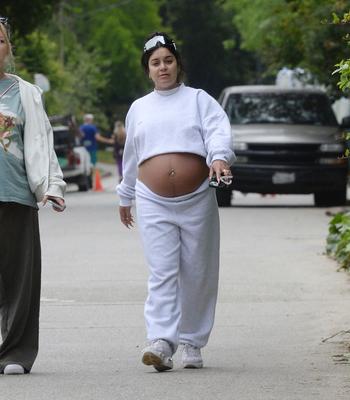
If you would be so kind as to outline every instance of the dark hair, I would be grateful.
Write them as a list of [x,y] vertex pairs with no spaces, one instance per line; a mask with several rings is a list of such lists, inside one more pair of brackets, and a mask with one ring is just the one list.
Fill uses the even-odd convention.
[[159,41],[156,44],[156,45],[148,50],[145,50],[145,47],[141,59],[141,64],[147,75],[149,72],[149,65],[148,67],[149,60],[154,51],[161,47],[167,48],[174,56],[177,62],[178,68],[179,70],[177,78],[178,82],[182,81],[184,74],[184,69],[182,60],[179,52],[178,51],[174,42],[166,33],[162,32],[155,32],[146,37],[145,44],[154,37],[159,36],[163,36],[165,40],[165,45]]

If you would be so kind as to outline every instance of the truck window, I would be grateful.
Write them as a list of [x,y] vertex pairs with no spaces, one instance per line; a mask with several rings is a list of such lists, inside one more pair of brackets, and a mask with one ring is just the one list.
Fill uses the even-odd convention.
[[329,101],[326,95],[315,93],[296,93],[285,92],[281,93],[235,93],[230,95],[225,106],[225,110],[229,117],[231,124],[259,124],[263,123],[286,124],[299,124],[329,126],[337,126],[337,122]]

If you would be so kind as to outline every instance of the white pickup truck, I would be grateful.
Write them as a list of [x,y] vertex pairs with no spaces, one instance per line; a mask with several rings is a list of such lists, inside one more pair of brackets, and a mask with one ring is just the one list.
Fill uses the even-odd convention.
[[346,198],[348,175],[348,160],[342,156],[345,152],[344,129],[350,126],[348,118],[344,119],[342,125],[338,124],[327,96],[323,91],[311,89],[287,89],[272,85],[271,86],[237,86],[225,88],[219,98],[219,102],[227,113],[231,123],[237,160],[231,169],[234,178],[231,186],[225,189],[216,189],[219,206],[230,206],[232,190],[248,193],[252,192],[264,194],[313,194],[315,206],[340,206],[346,204]]
[[71,130],[68,125],[53,125],[54,142],[54,146],[57,157],[63,173],[64,180],[68,183],[74,183],[78,185],[79,191],[88,191],[92,186],[92,167],[90,155],[84,146],[76,143],[76,139],[73,132]]

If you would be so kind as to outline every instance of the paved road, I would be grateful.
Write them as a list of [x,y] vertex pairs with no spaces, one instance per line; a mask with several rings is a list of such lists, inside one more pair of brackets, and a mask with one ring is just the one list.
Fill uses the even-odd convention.
[[328,218],[324,209],[312,208],[312,198],[308,196],[246,197],[237,195],[233,207],[220,210],[222,225],[222,265],[216,322],[209,345],[203,351],[206,367],[202,370],[184,370],[179,367],[179,357],[175,355],[175,370],[160,374],[140,364],[140,351],[144,343],[143,303],[146,295],[146,271],[137,230],[128,231],[118,223],[114,189],[115,177],[104,179],[105,192],[77,193],[73,186],[67,196],[68,210],[61,216],[44,207],[40,212],[43,252],[43,279],[41,325],[41,350],[31,375],[22,377],[0,377],[0,399],[56,400],[108,400],[171,399],[270,400],[348,399],[350,392],[350,366],[341,355],[350,352],[345,343],[350,342],[350,334],[340,334],[324,342],[330,336],[350,329],[350,282],[347,274],[337,272],[335,263],[323,255]]

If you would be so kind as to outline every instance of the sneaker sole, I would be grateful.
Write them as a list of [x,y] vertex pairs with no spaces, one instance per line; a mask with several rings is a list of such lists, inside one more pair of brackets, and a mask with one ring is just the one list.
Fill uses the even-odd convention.
[[150,366],[153,366],[157,371],[161,372],[172,369],[172,366],[168,366],[164,364],[161,358],[155,354],[151,352],[145,352],[143,355],[142,360],[143,364]]
[[188,369],[199,369],[203,368],[203,364],[202,363],[198,364],[194,364],[194,363],[192,364],[185,364],[184,363],[183,368]]
[[25,371],[23,367],[19,365],[15,365],[17,366],[6,366],[3,372],[4,375],[21,375],[25,374]]

